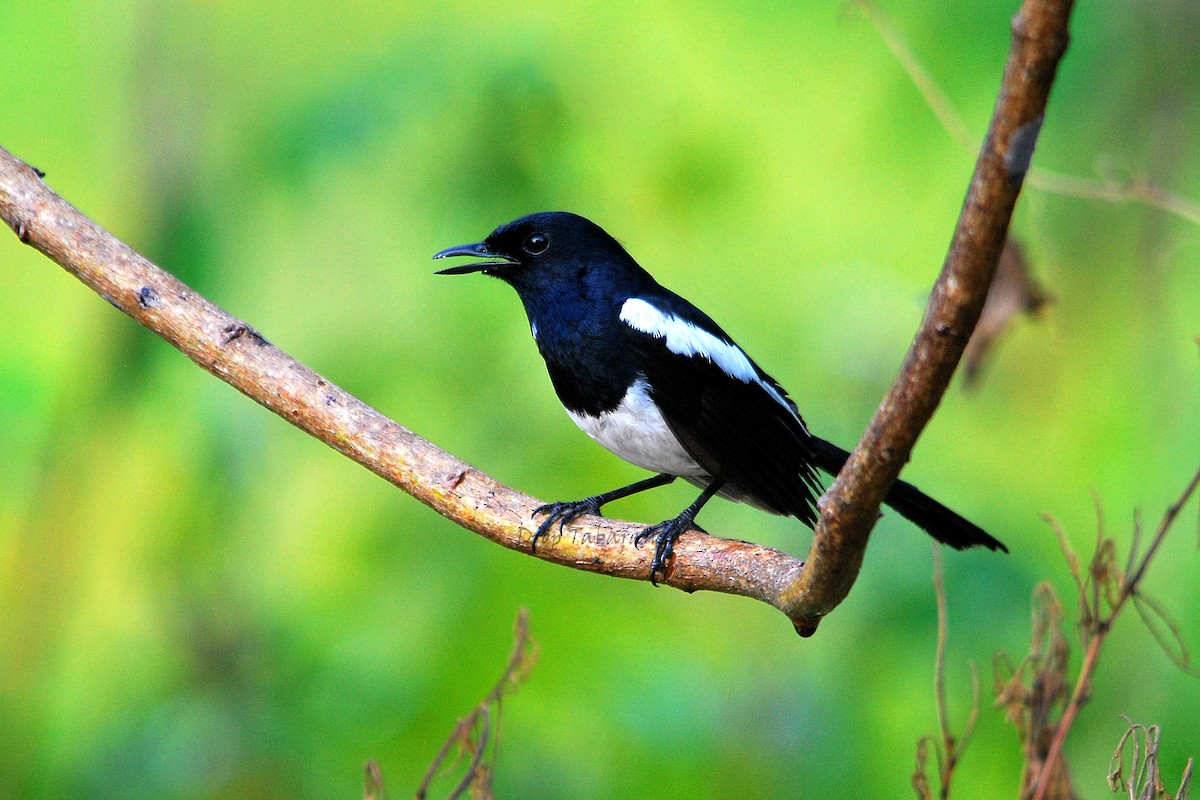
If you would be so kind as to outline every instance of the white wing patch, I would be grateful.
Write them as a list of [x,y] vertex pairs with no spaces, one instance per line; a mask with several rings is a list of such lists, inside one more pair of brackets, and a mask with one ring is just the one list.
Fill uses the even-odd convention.
[[620,319],[635,329],[655,337],[665,339],[666,347],[676,354],[689,357],[700,356],[714,364],[731,377],[745,383],[756,383],[775,400],[795,415],[795,409],[775,388],[761,379],[749,358],[741,348],[734,344],[725,341],[676,315],[662,311],[649,302],[640,298],[634,297],[625,301],[621,308]]
[[685,356],[702,356],[719,367],[730,376],[747,383],[759,379],[749,359],[738,346],[723,341],[712,334],[674,315],[662,311],[643,299],[634,297],[626,300],[622,307],[620,318],[635,329],[659,338],[664,338],[668,349],[677,354]]

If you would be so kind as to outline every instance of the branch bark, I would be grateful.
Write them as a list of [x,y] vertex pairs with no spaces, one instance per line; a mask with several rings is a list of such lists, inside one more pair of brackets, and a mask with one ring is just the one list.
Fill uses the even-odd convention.
[[[1071,0],[1026,0],[1013,25],[1014,42],[997,105],[950,250],[921,327],[899,376],[846,467],[823,498],[821,518],[806,567],[797,559],[769,548],[692,531],[678,541],[672,568],[661,582],[685,591],[711,590],[754,598],[784,611],[802,635],[811,635],[820,619],[844,599],[853,583],[882,498],[904,464],[919,433],[933,413],[978,318],[1033,149],[1057,63],[1065,49]],[[510,549],[527,552],[534,527],[530,512],[542,502],[505,486],[391,420],[270,344],[263,336],[135,252],[49,189],[36,171],[0,147],[0,215],[21,241],[35,247],[121,310],[169,342],[204,369],[460,525]],[[635,548],[633,538],[644,526],[589,516],[538,546],[538,558],[584,570],[633,579],[648,579],[652,549]]]
[[916,440],[937,407],[977,323],[1004,243],[1011,215],[1030,164],[1056,70],[1069,41],[1067,27],[1074,0],[1026,0],[1012,22],[1012,44],[994,111],[942,271],[935,285],[921,325],[896,380],[847,463],[821,500],[821,514],[805,568],[783,594],[783,609],[803,636],[814,631],[819,621],[845,598],[858,574],[869,535],[886,492],[908,460]]
[[[229,314],[124,244],[47,187],[37,171],[0,147],[0,215],[21,241],[36,248],[122,311],[169,342],[203,368],[294,425],[332,447],[460,525],[510,549],[527,552],[534,528],[531,511],[543,502],[509,488],[401,426],[278,349],[245,322]],[[747,542],[727,540],[695,532],[678,541],[674,567],[662,583],[686,591],[709,590],[750,597],[780,608],[779,594],[800,573],[803,563],[791,556]],[[590,517],[538,542],[537,557],[574,568],[626,578],[648,580],[653,548],[635,548],[633,538],[645,525]]]

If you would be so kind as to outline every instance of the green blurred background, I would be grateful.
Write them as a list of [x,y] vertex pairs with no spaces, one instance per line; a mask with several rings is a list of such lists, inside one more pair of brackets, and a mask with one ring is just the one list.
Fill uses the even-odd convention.
[[[793,393],[815,431],[851,446],[887,387],[915,329],[959,208],[973,158],[945,133],[861,12],[834,2],[399,3],[229,2],[132,3],[8,0],[0,16],[0,144],[46,171],[48,184],[106,227],[341,386],[499,479],[547,500],[580,497],[642,476],[580,435],[557,405],[514,294],[496,281],[434,278],[430,254],[532,210],[571,209],[600,221],[659,278],[708,310]],[[393,796],[411,795],[444,736],[490,687],[504,665],[517,608],[527,606],[542,655],[529,681],[505,703],[496,784],[500,797],[907,797],[916,738],[936,729],[931,672],[936,629],[929,540],[891,514],[878,527],[856,590],[813,640],[800,640],[779,613],[744,599],[683,593],[571,571],[501,549],[463,530],[236,394],[9,235],[0,251],[0,797],[345,798],[360,795],[362,763],[378,758]],[[1093,490],[1123,543],[1137,507],[1155,522],[1200,459],[1200,228],[1161,211],[1027,190],[1013,222],[1055,304],[1009,332],[974,392],[953,385],[905,475],[1005,539],[1013,555],[947,553],[950,709],[960,721],[969,707],[969,660],[981,666],[986,708],[961,770],[957,797],[1013,796],[1021,769],[1016,735],[989,704],[992,653],[1026,651],[1031,587],[1046,578],[1068,594],[1069,576],[1043,513],[1054,514],[1085,553],[1095,537]],[[1034,165],[1077,175],[1143,176],[1186,196],[1200,197],[1200,6],[1190,0],[1080,4]],[[1119,622],[1068,750],[1080,790],[1097,798],[1125,715],[1163,725],[1163,770],[1174,776],[1200,748],[1200,683],[1173,667],[1132,613]],[[979,136],[999,82],[1015,0],[926,5],[890,1],[884,6]],[[1152,568],[1147,587],[1200,642],[1195,507]],[[809,535],[798,523],[720,502],[704,512],[705,527],[803,554]],[[651,522],[677,512],[694,494],[681,485],[627,501],[612,513]]]

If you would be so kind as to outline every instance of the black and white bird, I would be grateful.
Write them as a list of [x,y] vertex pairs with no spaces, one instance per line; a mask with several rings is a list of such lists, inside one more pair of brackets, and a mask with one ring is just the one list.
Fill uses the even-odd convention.
[[[550,503],[534,511],[546,515],[533,537],[531,548],[557,523],[560,528],[583,514],[599,514],[606,503],[682,478],[703,489],[699,497],[678,516],[646,528],[635,538],[638,545],[653,536],[656,542],[650,580],[663,576],[675,542],[714,494],[816,525],[816,500],[822,490],[816,469],[835,475],[845,463],[849,452],[812,434],[784,389],[755,363],[707,314],[654,280],[611,235],[587,219],[564,211],[531,214],[496,228],[484,241],[445,249],[433,258],[468,256],[486,259],[439,271],[447,276],[478,272],[501,279],[516,290],[528,316],[531,331],[558,396],[572,420],[595,441],[628,462],[657,474],[633,484],[577,501]],[[884,502],[939,541],[959,550],[978,545],[1008,551],[1003,544],[972,523],[903,481],[895,482]]]

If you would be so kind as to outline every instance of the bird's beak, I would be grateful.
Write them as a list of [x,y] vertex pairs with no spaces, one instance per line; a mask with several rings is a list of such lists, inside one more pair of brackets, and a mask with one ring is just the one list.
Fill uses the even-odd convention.
[[455,275],[479,272],[489,272],[498,267],[502,267],[517,263],[514,259],[491,251],[485,242],[481,242],[448,248],[437,253],[432,257],[436,260],[449,257],[468,256],[495,260],[471,263],[440,270],[434,274],[449,275]]

